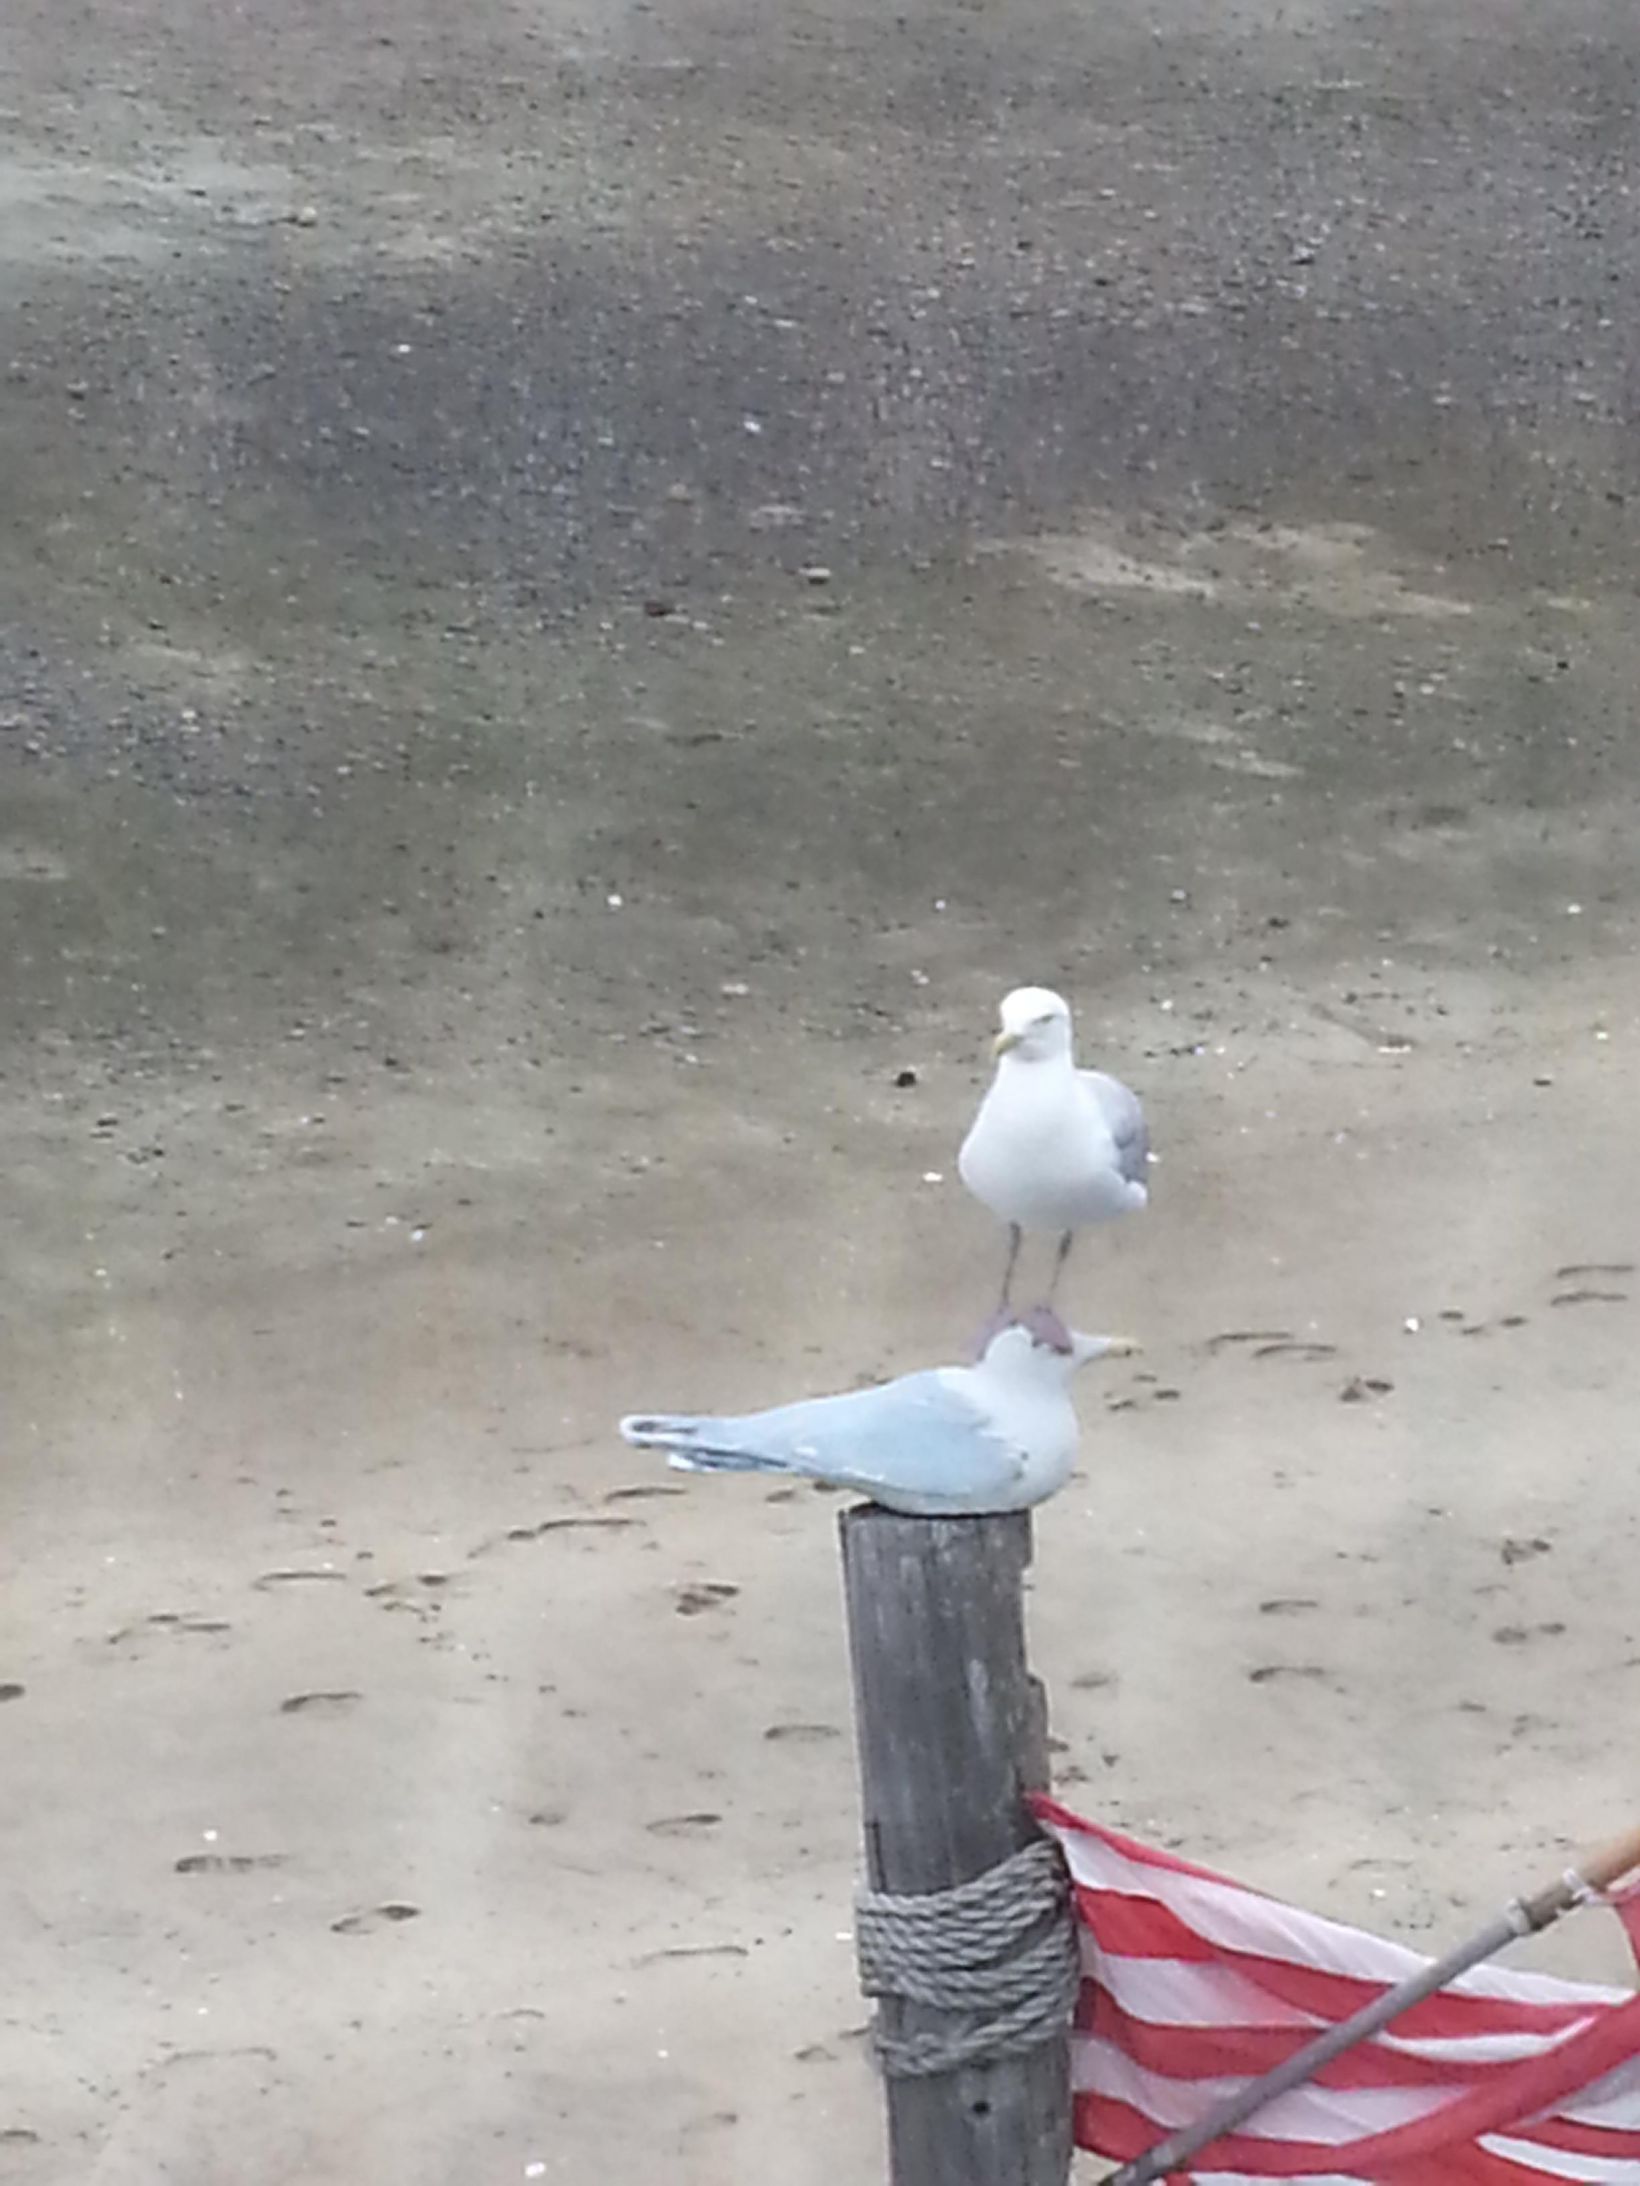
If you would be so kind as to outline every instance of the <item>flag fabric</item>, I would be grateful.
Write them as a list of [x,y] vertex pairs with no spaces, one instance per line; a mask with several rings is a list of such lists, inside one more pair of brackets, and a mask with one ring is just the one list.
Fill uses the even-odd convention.
[[[1640,1995],[1485,1964],[1464,1974],[1200,2153],[1173,2179],[1197,2186],[1247,2186],[1278,2177],[1305,2186],[1640,2186]],[[1076,2144],[1122,2163],[1140,2155],[1429,1962],[1409,1950],[1349,1926],[1313,1915],[1092,1823],[1045,1799],[1034,1802],[1039,1821],[1061,1844],[1070,1872],[1084,1968],[1072,2043]],[[1640,1956],[1640,1893],[1614,1900]]]

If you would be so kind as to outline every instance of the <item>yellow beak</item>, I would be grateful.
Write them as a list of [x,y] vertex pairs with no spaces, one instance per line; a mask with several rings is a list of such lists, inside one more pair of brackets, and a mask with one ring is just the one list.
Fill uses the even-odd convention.
[[1020,1045],[1022,1036],[1018,1032],[1003,1031],[997,1035],[993,1043],[993,1054],[995,1058],[1000,1058]]

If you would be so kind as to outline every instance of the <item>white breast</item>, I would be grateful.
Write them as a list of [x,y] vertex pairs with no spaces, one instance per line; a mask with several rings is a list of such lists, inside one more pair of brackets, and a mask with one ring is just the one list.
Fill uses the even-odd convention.
[[986,1416],[994,1436],[1008,1451],[1010,1462],[1007,1483],[989,1492],[988,1509],[1023,1509],[1046,1499],[1063,1487],[1073,1467],[1079,1443],[1079,1423],[1068,1392],[1063,1385],[1020,1375],[1000,1376],[984,1366],[944,1370],[943,1376]]
[[1094,1105],[1084,1099],[1074,1072],[1036,1064],[1010,1068],[1004,1063],[987,1094],[959,1156],[959,1172],[971,1193],[1001,1219],[1028,1229],[1074,1229],[1125,1213],[1131,1202],[1131,1188],[1121,1175],[1113,1142]]

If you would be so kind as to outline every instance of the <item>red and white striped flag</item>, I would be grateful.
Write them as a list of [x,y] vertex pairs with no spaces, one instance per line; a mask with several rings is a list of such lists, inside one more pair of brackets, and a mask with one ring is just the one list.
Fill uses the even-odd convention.
[[[1640,1995],[1485,1965],[1461,1976],[1192,2159],[1176,2178],[1204,2186],[1243,2186],[1278,2177],[1310,2186],[1538,2186],[1568,2180],[1599,2186],[1640,2186]],[[1060,1842],[1070,1868],[1084,1960],[1072,2060],[1077,2145],[1125,2163],[1184,2126],[1427,1963],[1413,1952],[1354,1928],[1304,1912],[1037,1800],[1037,1816]],[[1640,1954],[1640,1900],[1631,1892],[1617,1906]]]

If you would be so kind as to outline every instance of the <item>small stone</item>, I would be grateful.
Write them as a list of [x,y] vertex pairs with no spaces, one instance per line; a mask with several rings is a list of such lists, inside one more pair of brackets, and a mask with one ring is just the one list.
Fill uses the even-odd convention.
[[297,209],[291,216],[292,224],[304,228],[312,228],[318,224],[319,214],[316,205],[306,204]]

